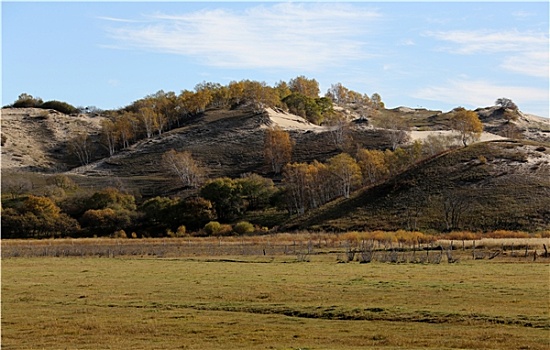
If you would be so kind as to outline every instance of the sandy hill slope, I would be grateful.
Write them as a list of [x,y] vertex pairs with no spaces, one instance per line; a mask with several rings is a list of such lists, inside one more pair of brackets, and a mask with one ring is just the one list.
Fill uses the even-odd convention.
[[489,228],[531,230],[550,229],[550,147],[546,144],[528,141],[515,141],[504,140],[476,144],[451,152],[417,165],[404,173],[383,184],[361,190],[349,199],[335,201],[322,208],[290,221],[284,229],[321,229],[331,231],[387,229],[393,230],[401,228],[442,230],[455,229]]
[[69,116],[53,110],[47,110],[35,108],[2,108],[1,113],[2,143],[2,170],[34,171],[47,172],[67,170],[76,164],[68,160],[67,141],[79,133],[85,133],[96,139],[100,131],[101,116],[92,118],[84,115]]
[[[160,162],[163,153],[171,149],[190,151],[195,159],[205,167],[210,178],[223,176],[238,177],[247,172],[254,172],[266,176],[273,176],[263,160],[263,142],[266,128],[277,126],[289,131],[295,144],[292,161],[299,162],[323,161],[343,151],[353,154],[358,148],[385,149],[391,146],[387,129],[376,125],[385,118],[400,118],[412,127],[411,139],[422,139],[431,134],[449,134],[449,113],[421,109],[401,108],[380,111],[367,121],[358,119],[358,114],[351,109],[337,108],[352,120],[348,134],[353,141],[338,145],[331,127],[313,125],[302,118],[279,110],[268,109],[261,114],[246,108],[233,110],[209,109],[202,115],[188,120],[180,127],[149,139],[140,141],[110,157],[99,141],[101,117],[91,117],[86,115],[70,116],[51,110],[28,108],[21,109],[5,108],[1,112],[2,132],[2,173],[26,171],[48,173],[62,172],[76,176],[81,184],[96,188],[111,184],[114,180],[125,183],[127,187],[136,188],[145,196],[160,195],[177,191],[179,186],[167,173]],[[68,141],[80,133],[87,133],[93,141],[96,151],[93,163],[81,167],[68,148]],[[543,138],[548,129],[544,119],[522,114],[514,122],[523,128],[524,134],[536,139]],[[504,122],[495,109],[486,109],[478,112],[483,118],[487,131],[480,141],[501,139],[498,134]]]

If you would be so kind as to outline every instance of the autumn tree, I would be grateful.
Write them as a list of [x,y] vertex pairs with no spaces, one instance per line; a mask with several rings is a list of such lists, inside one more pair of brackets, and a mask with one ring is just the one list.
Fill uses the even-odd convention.
[[307,172],[308,186],[307,190],[308,192],[307,197],[309,201],[309,208],[317,208],[337,197],[339,194],[338,188],[333,183],[333,176],[328,165],[315,160],[315,161],[308,165]]
[[291,160],[292,154],[293,143],[288,132],[277,126],[266,130],[264,141],[264,158],[266,163],[270,165],[271,169],[274,173],[279,174],[283,166]]
[[311,175],[309,171],[309,167],[307,163],[289,163],[285,165],[283,172],[283,184],[286,195],[287,202],[287,206],[289,213],[304,214],[309,207],[308,202],[309,204],[308,192],[311,182]]
[[147,106],[141,108],[138,113],[138,117],[146,133],[147,138],[152,138],[155,127],[156,121],[158,118],[158,113],[151,107]]
[[89,164],[92,160],[93,150],[93,145],[91,140],[88,134],[84,132],[78,134],[74,137],[68,141],[68,148],[71,153],[76,156],[79,161],[81,165],[85,165]]
[[22,204],[12,208],[2,208],[2,216],[1,225],[3,238],[38,238],[53,237],[70,236],[76,233],[79,229],[78,223],[73,219],[61,211],[59,207],[50,199],[46,197],[36,196],[30,195]]
[[467,146],[468,143],[479,139],[483,130],[483,126],[476,112],[475,111],[467,110],[461,107],[456,109],[451,117],[451,124],[452,128],[458,132],[461,140],[464,146]]
[[288,84],[284,81],[279,81],[275,86],[275,91],[276,91],[280,101],[281,101],[292,93]]
[[290,80],[288,85],[292,93],[299,93],[308,97],[313,98],[318,98],[320,93],[319,84],[315,79],[309,79],[302,75]]
[[346,198],[349,198],[352,189],[362,182],[361,171],[359,166],[353,157],[346,153],[342,153],[331,158],[327,162],[328,168],[335,177],[336,181],[335,185],[340,189],[340,194]]
[[119,136],[122,148],[128,148],[134,139],[136,134],[137,118],[134,113],[130,112],[124,112],[114,122],[115,126],[114,126]]
[[330,88],[328,90],[326,96],[336,103],[339,104],[345,103],[348,101],[348,97],[350,90],[342,85],[341,83],[336,83],[338,84],[332,84]]
[[126,230],[132,227],[136,222],[138,215],[134,196],[130,194],[122,192],[114,188],[105,188],[93,194],[84,201],[82,210],[86,210],[79,218],[79,222],[88,235],[110,235],[119,230]]
[[386,163],[386,158],[383,151],[377,150],[360,149],[357,153],[358,164],[360,168],[363,175],[364,182],[368,184],[373,184],[378,182],[386,178],[389,172],[388,166]]
[[385,106],[380,95],[377,93],[373,93],[370,99],[371,106],[375,109],[381,109],[385,108]]
[[273,181],[269,178],[265,178],[257,174],[249,173],[251,174],[245,174],[240,178],[235,180],[241,187],[241,195],[245,201],[247,210],[253,210],[264,209],[269,205],[271,197],[274,195],[277,190],[274,185]]
[[184,187],[198,187],[202,182],[204,175],[204,170],[193,158],[191,153],[187,151],[179,152],[173,149],[163,154],[162,159],[162,164],[165,168],[179,179]]
[[118,131],[115,123],[109,119],[103,119],[101,122],[101,138],[102,144],[108,149],[110,157],[115,154],[119,141],[120,135],[119,129]]

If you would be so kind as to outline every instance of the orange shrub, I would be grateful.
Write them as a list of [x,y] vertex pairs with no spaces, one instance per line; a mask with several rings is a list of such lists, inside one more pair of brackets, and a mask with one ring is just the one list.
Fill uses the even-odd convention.
[[532,236],[531,235],[525,232],[517,231],[495,230],[497,231],[490,232],[485,234],[484,237],[489,238],[529,238]]

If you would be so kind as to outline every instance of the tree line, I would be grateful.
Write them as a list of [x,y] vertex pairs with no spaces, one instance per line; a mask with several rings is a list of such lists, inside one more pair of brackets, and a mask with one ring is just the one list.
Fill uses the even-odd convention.
[[[268,107],[283,110],[302,117],[316,125],[333,123],[337,115],[334,110],[334,103],[354,103],[362,106],[365,111],[372,111],[385,107],[379,94],[375,93],[370,97],[345,88],[340,83],[332,85],[325,95],[321,97],[318,81],[303,76],[299,76],[286,82],[281,80],[273,86],[261,82],[250,80],[233,81],[226,85],[210,82],[198,83],[193,90],[183,90],[178,94],[172,91],[166,92],[162,90],[135,101],[123,108],[100,112],[104,119],[101,123],[100,143],[110,156],[140,140],[151,138],[167,131],[181,126],[189,119],[200,115],[210,108],[233,109],[243,107],[251,108],[255,113],[261,113]],[[89,134],[83,131],[68,141],[68,148],[82,166],[93,161],[98,153]],[[25,94],[13,106],[19,107],[24,105],[35,106],[33,97]]]

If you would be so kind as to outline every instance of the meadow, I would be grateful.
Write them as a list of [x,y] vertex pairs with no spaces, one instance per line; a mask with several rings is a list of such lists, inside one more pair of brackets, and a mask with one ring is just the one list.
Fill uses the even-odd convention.
[[[540,249],[541,241],[548,245],[548,239],[529,241],[526,254],[511,255],[509,249],[492,259],[476,259],[467,248],[453,250],[457,263],[447,263],[446,259],[392,263],[376,259],[367,264],[347,260],[350,249],[349,242],[320,237],[288,236],[225,239],[92,240],[2,241],[2,349],[548,349],[550,345],[550,320],[549,257],[533,258],[533,248]],[[477,243],[477,249],[501,249],[506,245],[499,240],[493,247]],[[437,257],[438,249],[429,250],[426,245],[422,253]]]

